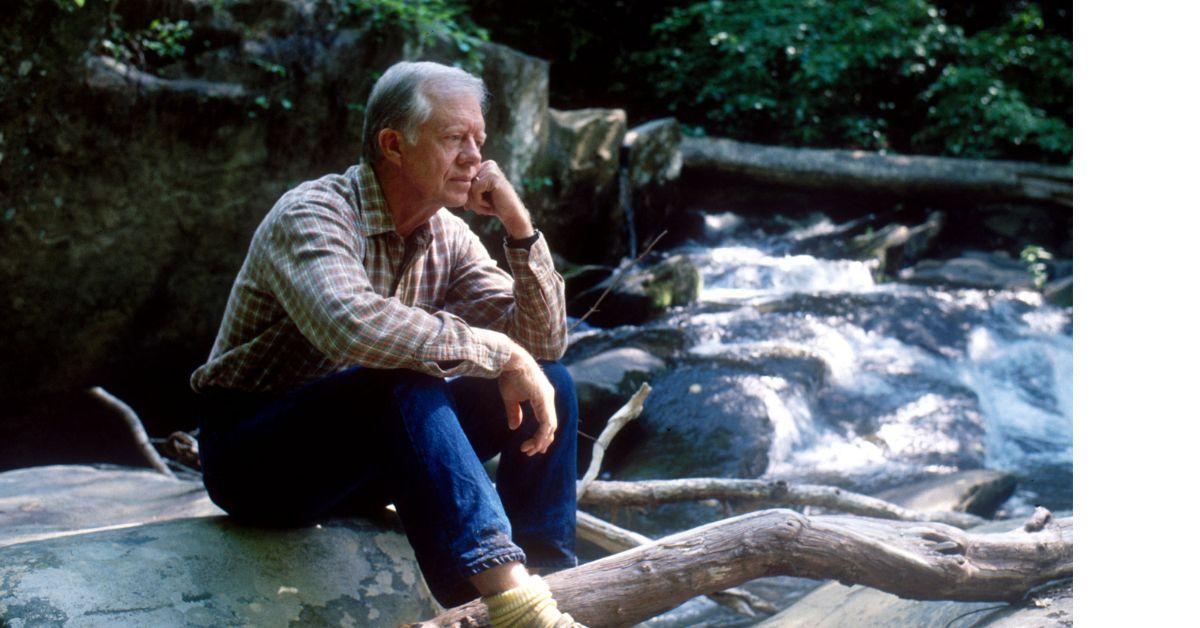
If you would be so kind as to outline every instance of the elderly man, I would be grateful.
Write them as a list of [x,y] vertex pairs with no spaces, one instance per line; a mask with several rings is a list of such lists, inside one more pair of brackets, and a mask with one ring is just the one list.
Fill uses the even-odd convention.
[[[530,215],[495,161],[483,161],[485,87],[477,77],[440,64],[402,62],[391,67],[375,84],[367,104],[362,164],[300,185],[283,195],[259,226],[235,282],[211,356],[190,380],[203,401],[200,441],[205,484],[213,500],[235,518],[266,525],[296,525],[394,503],[428,584],[438,601],[448,607],[482,594],[496,625],[574,626],[569,616],[559,612],[543,580],[526,572],[525,565],[550,570],[574,566],[577,403],[571,378],[557,361],[566,348],[563,278],[555,271],[546,241],[532,226]],[[505,251],[513,275],[503,272],[463,221],[445,208],[460,207],[498,219],[506,230]],[[495,489],[480,462],[498,454],[500,458]]]

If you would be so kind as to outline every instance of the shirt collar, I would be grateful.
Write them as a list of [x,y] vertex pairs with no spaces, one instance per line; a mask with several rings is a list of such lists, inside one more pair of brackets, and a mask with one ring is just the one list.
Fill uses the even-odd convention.
[[389,210],[381,188],[372,166],[363,162],[355,166],[361,202],[361,217],[359,223],[359,228],[363,235],[369,237],[396,230],[395,225]]

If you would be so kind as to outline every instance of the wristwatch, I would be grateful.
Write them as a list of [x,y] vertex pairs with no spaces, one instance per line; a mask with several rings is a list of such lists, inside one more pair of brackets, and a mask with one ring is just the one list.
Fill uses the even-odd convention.
[[529,250],[538,239],[540,236],[540,230],[535,229],[533,235],[525,238],[514,240],[511,239],[506,235],[504,239],[504,245],[508,248],[512,248]]

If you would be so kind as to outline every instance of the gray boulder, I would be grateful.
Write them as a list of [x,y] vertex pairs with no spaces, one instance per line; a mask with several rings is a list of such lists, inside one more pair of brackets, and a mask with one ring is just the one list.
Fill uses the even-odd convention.
[[1073,276],[1070,275],[1065,277],[1051,281],[1043,289],[1043,294],[1047,301],[1061,307],[1071,307],[1073,304]]
[[581,316],[592,308],[607,289],[612,288],[587,320],[589,324],[605,327],[632,324],[640,324],[659,317],[672,307],[688,305],[697,302],[703,284],[700,271],[690,259],[683,255],[674,255],[646,268],[626,273],[623,277],[614,276],[579,294],[570,305],[571,312]]
[[220,515],[224,513],[208,498],[205,488],[200,483],[175,480],[153,471],[123,468],[102,468],[80,465],[55,465],[22,469],[0,473],[0,547],[115,526],[135,525],[184,518]]
[[140,470],[53,466],[0,473],[0,624],[8,626],[62,625],[111,626],[144,625],[391,625],[433,616],[440,610],[424,583],[410,546],[392,522],[342,519],[311,527],[282,530],[241,526],[222,516],[197,483],[178,481]]
[[1016,478],[1011,474],[995,470],[978,469],[947,474],[908,485],[883,491],[877,497],[914,510],[935,511],[953,511],[966,512],[987,518],[993,516],[999,508],[1012,494],[1016,486]]
[[[568,369],[575,380],[580,412],[580,430],[589,435],[598,436],[613,413],[622,406],[643,382],[649,382],[652,377],[667,366],[662,360],[643,350],[631,346],[611,350],[568,365]],[[585,442],[580,448],[583,463],[590,459],[590,448]]]
[[633,213],[638,249],[669,226],[682,209],[680,190],[680,177],[683,163],[680,126],[674,118],[665,118],[648,122],[629,130],[623,139],[623,150],[627,151],[629,205]]
[[855,236],[851,242],[851,249],[858,259],[877,260],[876,279],[881,280],[887,275],[894,275],[901,266],[916,262],[929,248],[942,229],[944,221],[944,214],[940,212],[933,212],[926,221],[913,227],[897,224],[890,224],[879,230]]
[[960,257],[948,260],[923,260],[908,268],[902,269],[897,276],[903,282],[916,284],[988,289],[1034,289],[1033,279],[1030,274],[1019,261],[1007,256],[1002,251],[992,254],[969,252]]
[[564,111],[550,109],[547,119],[548,133],[545,147],[525,180],[526,201],[539,225],[551,239],[550,243],[575,261],[592,262],[617,260],[626,250],[627,230],[618,199],[618,176],[621,143],[626,130],[626,116],[622,109],[596,109]]

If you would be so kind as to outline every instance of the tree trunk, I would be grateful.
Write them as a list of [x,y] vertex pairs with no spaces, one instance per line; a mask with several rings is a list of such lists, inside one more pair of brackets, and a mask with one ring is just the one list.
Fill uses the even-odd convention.
[[682,143],[685,170],[690,173],[709,173],[731,175],[749,182],[811,190],[855,190],[893,193],[903,195],[962,194],[993,201],[1031,201],[1052,203],[1068,207],[1072,206],[1072,169],[1068,166],[1051,166],[1025,162],[963,159],[925,156],[883,155],[865,151],[802,149],[752,144],[717,138],[685,138]]
[[[972,534],[943,524],[902,522],[844,516],[803,516],[791,510],[775,509],[747,514],[686,531],[546,578],[561,608],[588,626],[627,626],[660,614],[695,596],[728,588],[761,577],[783,575],[819,579],[836,579],[845,584],[863,584],[907,598],[968,601],[1016,601],[1034,586],[1072,575],[1073,541],[1071,520],[1052,521],[1042,508],[1024,528],[1002,534]],[[420,626],[486,626],[486,610],[478,600],[450,610]]]

